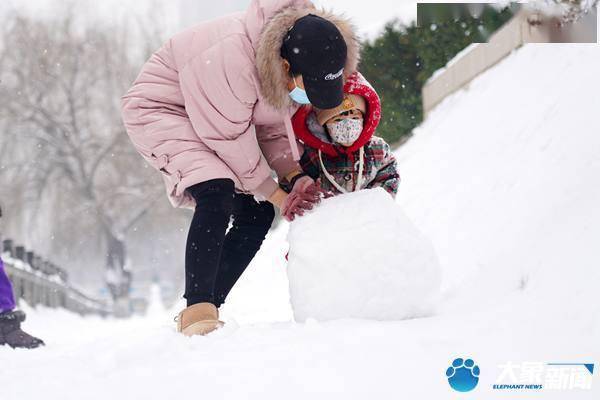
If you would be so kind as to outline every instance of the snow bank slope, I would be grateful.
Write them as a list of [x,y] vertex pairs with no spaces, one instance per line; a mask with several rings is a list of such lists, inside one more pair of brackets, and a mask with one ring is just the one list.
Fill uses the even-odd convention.
[[450,290],[459,289],[462,294],[448,298],[450,308],[470,303],[470,307],[485,307],[508,294],[520,292],[529,297],[521,305],[556,312],[557,321],[577,316],[598,329],[600,273],[598,251],[600,240],[600,91],[600,48],[596,45],[527,45],[472,82],[470,87],[446,99],[415,132],[415,136],[397,152],[403,180],[399,200],[407,213],[433,242],[444,270],[444,287]]

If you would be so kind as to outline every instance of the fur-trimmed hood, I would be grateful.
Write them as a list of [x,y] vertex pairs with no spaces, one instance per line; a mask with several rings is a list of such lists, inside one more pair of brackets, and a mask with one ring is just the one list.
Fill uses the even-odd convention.
[[288,94],[287,85],[288,77],[282,66],[283,59],[280,55],[280,51],[285,35],[298,19],[309,14],[317,15],[334,23],[341,33],[347,45],[347,59],[343,73],[346,78],[356,72],[360,58],[360,43],[354,26],[350,20],[343,16],[326,10],[313,8],[309,6],[301,7],[294,6],[285,8],[273,14],[271,18],[266,20],[258,37],[252,37],[252,29],[248,30],[256,50],[256,63],[260,84],[260,91],[267,103],[279,111],[294,105]]

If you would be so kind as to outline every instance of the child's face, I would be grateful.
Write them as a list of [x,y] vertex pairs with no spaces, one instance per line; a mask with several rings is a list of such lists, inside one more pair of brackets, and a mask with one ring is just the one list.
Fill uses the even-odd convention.
[[325,124],[331,137],[332,137],[333,141],[343,146],[348,147],[352,145],[359,137],[363,129],[363,114],[360,110],[352,109],[354,110],[347,111],[330,118]]

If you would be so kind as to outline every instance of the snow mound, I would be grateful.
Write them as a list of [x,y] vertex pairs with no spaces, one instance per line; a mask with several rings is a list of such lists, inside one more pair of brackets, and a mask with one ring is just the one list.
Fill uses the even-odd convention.
[[291,223],[288,239],[290,246],[288,272],[292,308],[296,321],[304,321],[308,318],[327,320],[343,318],[361,318],[381,320],[394,320],[410,318],[427,312],[430,301],[440,284],[440,270],[435,252],[430,242],[425,239],[387,192],[379,188],[337,196],[326,200],[311,213]]

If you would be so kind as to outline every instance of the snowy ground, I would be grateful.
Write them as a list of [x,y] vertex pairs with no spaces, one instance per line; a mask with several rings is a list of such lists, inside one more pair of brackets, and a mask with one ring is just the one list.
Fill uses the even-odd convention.
[[[442,103],[398,153],[402,182],[398,202],[421,231],[432,240],[443,269],[444,296],[434,317],[392,322],[356,320],[291,322],[284,257],[286,226],[272,233],[250,270],[233,293],[225,312],[226,328],[208,337],[184,338],[174,333],[173,311],[154,309],[148,317],[122,321],[78,317],[61,311],[31,309],[25,327],[47,341],[46,349],[19,352],[0,347],[0,400],[75,399],[161,399],[185,397],[226,399],[387,398],[484,399],[542,398],[547,399],[597,399],[600,393],[598,370],[594,371],[592,389],[524,391],[492,390],[504,363],[540,362],[600,363],[600,275],[598,245],[600,234],[600,95],[600,48],[596,45],[528,45]],[[462,356],[473,358],[481,370],[479,386],[471,393],[457,393],[450,388],[444,374],[453,359]]]

